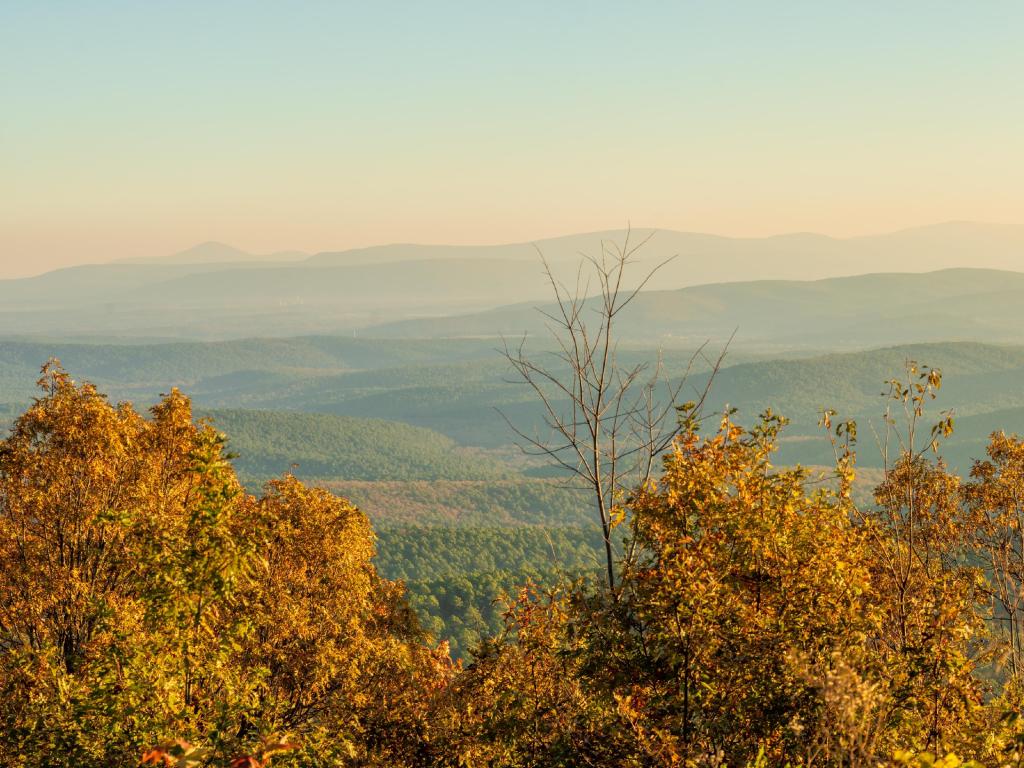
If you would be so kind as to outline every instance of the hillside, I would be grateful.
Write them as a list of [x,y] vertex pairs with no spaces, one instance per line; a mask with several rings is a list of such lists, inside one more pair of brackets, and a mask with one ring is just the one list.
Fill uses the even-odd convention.
[[[25,404],[37,393],[34,386],[41,363],[57,356],[75,377],[94,381],[113,399],[147,404],[174,386],[189,392],[201,407],[305,411],[396,420],[436,429],[461,442],[473,445],[495,446],[509,443],[509,433],[495,410],[498,405],[513,415],[532,406],[528,391],[508,379],[494,340],[379,340],[338,337],[303,337],[288,339],[252,339],[207,343],[198,342],[128,345],[27,342],[0,342],[0,403]],[[669,372],[684,370],[690,353],[673,351],[664,359]],[[622,350],[625,360],[650,359],[650,350]]]
[[[969,340],[1012,343],[1021,341],[1018,330],[1024,322],[1024,273],[977,269],[955,269],[916,274],[885,273],[810,281],[756,281],[710,284],[675,290],[648,290],[640,293],[620,319],[621,338],[636,342],[691,345],[707,339],[725,340],[736,331],[735,345],[760,349],[846,348],[921,341]],[[418,336],[423,338],[545,335],[545,318],[535,304],[520,304],[476,314],[398,322],[368,330],[368,334],[385,338]],[[659,275],[650,287],[665,285]],[[550,312],[554,305],[540,304],[539,309]]]
[[[833,455],[817,422],[823,408],[835,408],[843,418],[854,418],[861,424],[858,462],[865,467],[880,467],[883,458],[875,436],[883,434],[882,414],[886,405],[884,381],[901,375],[905,361],[912,360],[940,369],[943,373],[942,389],[925,414],[926,424],[938,419],[939,412],[950,409],[955,415],[956,427],[953,436],[943,445],[943,453],[952,467],[964,473],[969,470],[972,459],[982,457],[989,433],[996,428],[1024,433],[1024,347],[997,346],[968,343],[941,343],[897,346],[855,353],[825,355],[795,360],[773,360],[739,364],[719,371],[708,405],[709,409],[738,408],[740,423],[747,423],[768,407],[792,420],[784,433],[778,458],[784,463],[828,465]],[[704,380],[697,375],[693,385],[700,387]]]
[[238,457],[233,462],[242,480],[259,483],[289,471],[307,480],[363,481],[374,480],[402,481],[417,480],[499,480],[510,476],[510,470],[480,453],[458,448],[450,438],[433,431],[387,420],[280,411],[210,410],[197,414],[211,420],[217,428],[229,436],[229,450]]
[[70,343],[63,341],[0,341],[0,403],[25,401],[35,393],[34,384],[40,367],[47,359],[58,358],[75,376],[96,382],[114,398],[138,399],[147,403],[171,387],[188,388],[191,393],[222,393],[226,405],[241,405],[250,393],[272,393],[277,402],[287,398],[289,388],[317,377],[356,371],[403,368],[408,366],[448,364],[474,360],[493,360],[495,344],[490,340],[441,340],[430,342],[403,340],[378,340],[315,336],[280,339],[244,339],[221,342],[195,342],[116,344]]
[[544,297],[547,288],[537,263],[450,259],[331,267],[283,264],[277,262],[229,264],[127,264],[78,267],[23,280],[0,281],[0,319],[7,335],[69,335],[68,328],[75,328],[75,334],[206,339],[238,338],[255,334],[276,336],[347,331],[404,317],[472,311],[515,300]]
[[570,526],[592,526],[594,522],[584,495],[577,487],[567,487],[563,480],[514,477],[510,479],[486,480],[324,481],[319,484],[357,503],[375,523],[388,526],[422,525],[448,527],[489,527],[494,528]]
[[[264,426],[252,426],[252,435],[270,446],[274,439],[288,440],[288,448],[273,454],[267,465],[252,464],[244,471],[265,475],[271,465],[277,472],[295,461],[322,479],[388,479],[387,474],[348,474],[328,459],[332,452],[350,456],[345,429],[367,419],[382,419],[381,429],[396,422],[431,430],[438,462],[458,455],[442,441],[451,439],[457,445],[504,451],[499,463],[512,472],[534,471],[509,448],[513,436],[497,409],[521,427],[539,423],[540,413],[528,390],[509,377],[492,340],[385,340],[310,337],[285,340],[246,340],[210,343],[115,345],[0,343],[0,403],[11,413],[31,401],[40,363],[56,355],[77,378],[93,380],[115,400],[127,399],[145,405],[175,385],[191,393],[199,410],[241,411],[249,420],[253,411],[272,411]],[[949,446],[952,451],[982,436],[965,418],[1024,406],[1024,347],[961,342],[889,346],[866,351],[796,356],[752,357],[740,351],[730,353],[715,382],[707,407],[712,412],[730,404],[746,422],[768,406],[792,419],[782,455],[807,463],[822,464],[829,456],[816,424],[820,410],[829,407],[862,420],[878,419],[883,407],[883,381],[899,374],[907,358],[943,369],[946,379],[935,409],[953,408],[962,424]],[[668,349],[662,356],[668,374],[678,376],[689,360],[689,352]],[[430,478],[416,467],[416,456],[409,455],[389,471],[410,472],[389,479]],[[302,414],[331,414],[338,419],[324,422],[324,442],[305,445],[306,431],[321,437],[319,426]],[[705,385],[706,369],[697,368],[682,396],[687,398]],[[654,358],[651,350],[625,349],[620,352],[624,363]],[[862,462],[877,463],[869,432],[865,430]],[[445,470],[436,476],[468,480],[476,477]],[[378,455],[371,444],[364,446],[368,454]],[[238,426],[248,433],[248,420]]]

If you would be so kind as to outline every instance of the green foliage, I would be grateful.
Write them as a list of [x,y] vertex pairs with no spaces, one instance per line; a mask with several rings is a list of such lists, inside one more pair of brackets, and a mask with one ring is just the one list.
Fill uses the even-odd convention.
[[376,564],[383,577],[405,581],[411,605],[418,613],[423,625],[434,637],[447,641],[454,656],[465,659],[484,637],[495,635],[502,629],[504,612],[503,596],[516,593],[521,585],[530,581],[540,585],[552,586],[563,580],[600,572],[602,538],[597,527],[526,527],[508,528],[389,526],[378,527],[379,549]]
[[513,479],[481,481],[323,482],[323,486],[358,503],[376,523],[383,526],[406,525],[438,526],[509,527],[522,525],[563,526],[582,526],[592,523],[581,492],[557,480]]
[[376,566],[387,578],[410,579],[434,579],[481,571],[523,571],[530,568],[549,570],[564,570],[572,575],[601,567],[598,551],[602,541],[600,531],[596,526],[553,527],[429,527],[416,525],[400,526],[377,525],[379,551]]
[[243,481],[257,485],[288,470],[308,480],[402,481],[415,480],[500,480],[509,476],[510,471],[485,455],[458,448],[451,439],[433,431],[392,421],[317,414],[274,411],[219,410],[202,412],[231,437],[229,447],[236,456],[235,465]]

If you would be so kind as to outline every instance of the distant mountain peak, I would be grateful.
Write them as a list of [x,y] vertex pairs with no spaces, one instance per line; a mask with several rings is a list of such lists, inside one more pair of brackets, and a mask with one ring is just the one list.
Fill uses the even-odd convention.
[[120,259],[114,263],[180,264],[197,264],[226,262],[249,261],[255,259],[252,255],[231,245],[217,241],[207,241],[195,245],[182,251],[167,255],[147,257],[135,257]]
[[204,261],[218,261],[247,260],[252,258],[252,254],[220,241],[206,241],[173,255],[167,258],[183,262],[187,260]]

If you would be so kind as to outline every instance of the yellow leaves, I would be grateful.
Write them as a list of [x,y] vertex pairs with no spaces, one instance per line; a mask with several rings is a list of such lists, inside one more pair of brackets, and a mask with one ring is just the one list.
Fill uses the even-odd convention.
[[[267,768],[271,763],[275,755],[278,755],[298,749],[298,744],[286,741],[279,741],[271,739],[265,739],[255,753],[236,757],[230,762],[231,768]],[[355,753],[350,744],[347,750],[350,757],[355,757]]]
[[[644,628],[644,653],[670,665],[666,684],[687,702],[694,722],[714,722],[739,743],[747,744],[759,733],[780,737],[763,702],[814,694],[818,683],[804,683],[798,670],[784,660],[794,650],[844,648],[855,644],[871,627],[863,608],[872,595],[863,538],[847,515],[847,504],[827,490],[806,491],[806,472],[773,470],[770,459],[783,420],[767,412],[761,424],[748,432],[726,422],[723,432],[705,439],[683,434],[667,464],[658,489],[640,494],[632,507],[632,526],[642,559],[624,578],[624,590],[635,624]],[[679,729],[678,720],[664,721],[634,703],[650,696],[650,689],[617,699],[620,713],[638,720],[635,732],[648,734]],[[677,697],[669,710],[678,713],[683,704]]]
[[[276,732],[284,722],[321,740],[321,749],[362,760],[369,739],[386,755],[415,743],[431,696],[440,694],[453,672],[423,644],[400,587],[379,580],[372,564],[374,541],[367,518],[350,503],[289,476],[270,484],[262,500],[244,494],[224,453],[224,439],[210,426],[193,423],[189,400],[174,390],[144,418],[127,405],[113,407],[89,385],[76,386],[60,369],[44,371],[46,393],[15,424],[10,437],[0,445],[0,705],[13,726],[0,735],[0,749],[25,750],[63,737],[81,744],[102,765],[132,764],[138,755],[125,755],[125,746],[158,734],[206,742],[248,757],[245,766],[266,766],[274,755],[295,748],[290,740],[254,743],[260,733]],[[145,753],[146,765],[185,766],[207,764],[216,756],[184,741]]]
[[965,761],[953,753],[948,753],[941,758],[930,752],[922,752],[918,753],[908,750],[896,750],[893,755],[892,762],[894,766],[904,766],[908,768],[982,768],[980,764],[972,760]]

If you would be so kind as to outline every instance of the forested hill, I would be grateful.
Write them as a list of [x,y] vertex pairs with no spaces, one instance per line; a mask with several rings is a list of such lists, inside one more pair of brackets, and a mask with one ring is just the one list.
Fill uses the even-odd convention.
[[[65,340],[0,340],[0,402],[8,402],[31,395],[41,363],[56,357],[77,376],[94,381],[113,397],[143,397],[148,401],[172,386],[233,389],[241,398],[251,391],[263,391],[279,386],[283,397],[285,388],[317,376],[353,371],[400,368],[417,365],[458,363],[467,360],[494,360],[495,346],[494,340],[423,341],[358,339],[347,336],[311,336],[284,338],[251,338],[219,342],[175,342],[126,344],[69,342]],[[226,404],[239,405],[243,401],[235,400]]]
[[444,480],[503,480],[514,475],[511,469],[481,453],[459,448],[451,439],[435,431],[388,420],[287,411],[236,410],[199,411],[200,416],[209,418],[215,426],[229,436],[229,448],[236,456],[234,462],[241,479],[259,483],[289,471],[309,480],[377,481]]
[[[693,345],[707,339],[724,340],[735,334],[735,345],[763,350],[811,349],[846,349],[927,341],[972,340],[982,342],[1020,343],[1019,329],[1024,326],[1024,273],[977,269],[952,269],[918,274],[883,273],[812,281],[764,281],[717,283],[672,290],[656,290],[666,285],[659,274],[619,318],[619,332],[622,340],[673,345]],[[428,317],[384,325],[367,331],[371,335],[388,338],[546,335],[546,316],[554,305],[524,303],[475,314],[437,318]]]
[[[941,411],[952,411],[955,419],[955,432],[942,449],[945,457],[958,471],[967,472],[973,459],[983,457],[986,438],[994,428],[1024,435],[1024,347],[988,345],[964,342],[904,345],[859,352],[743,363],[721,369],[716,377],[709,402],[709,409],[737,408],[744,418],[750,418],[769,408],[791,419],[780,443],[779,459],[789,463],[828,464],[833,454],[818,423],[823,409],[836,409],[843,418],[855,418],[862,426],[858,462],[865,467],[878,467],[883,459],[874,435],[883,432],[882,415],[886,404],[887,380],[901,376],[908,360],[940,369],[943,375],[942,387],[925,411],[926,419],[937,420]],[[693,386],[698,389],[705,381],[697,375]],[[1001,411],[998,423],[989,415]]]
[[[0,342],[0,419],[30,402],[39,365],[51,356],[58,356],[77,377],[94,381],[115,400],[127,399],[144,406],[175,385],[191,393],[198,409],[231,411],[221,417],[238,421],[237,449],[242,455],[243,473],[261,477],[294,463],[321,479],[363,480],[388,478],[386,472],[370,473],[357,454],[395,457],[388,465],[394,480],[440,478],[469,480],[532,469],[524,465],[511,447],[514,436],[499,411],[521,426],[539,425],[540,411],[525,387],[515,384],[491,340],[446,340],[420,341],[311,337],[286,340],[243,340],[230,342],[132,345],[82,345]],[[898,374],[908,359],[940,368],[946,377],[934,409],[954,409],[959,426],[948,447],[953,454],[979,439],[983,421],[970,419],[1006,409],[1003,428],[1024,431],[1013,410],[1024,407],[1024,347],[960,342],[891,346],[859,352],[753,358],[742,351],[730,351],[711,391],[706,410],[716,412],[728,404],[750,417],[769,407],[793,421],[782,438],[782,456],[817,464],[829,456],[816,423],[823,407],[866,421],[880,417],[884,381]],[[686,369],[691,352],[665,349],[661,357],[668,373],[676,378]],[[688,400],[706,384],[707,362],[700,360],[681,396]],[[619,353],[623,362],[655,361],[655,349],[624,349]],[[458,451],[466,447],[486,448],[479,461],[466,462]],[[412,430],[399,440],[394,422],[432,430],[432,434]],[[865,445],[861,461],[876,462],[875,450]],[[347,419],[310,419],[306,414],[330,414]],[[274,448],[274,440],[288,441],[288,452]],[[378,431],[380,438],[378,450],[370,434]],[[242,411],[274,411],[260,416]],[[403,454],[403,444],[418,446]]]

